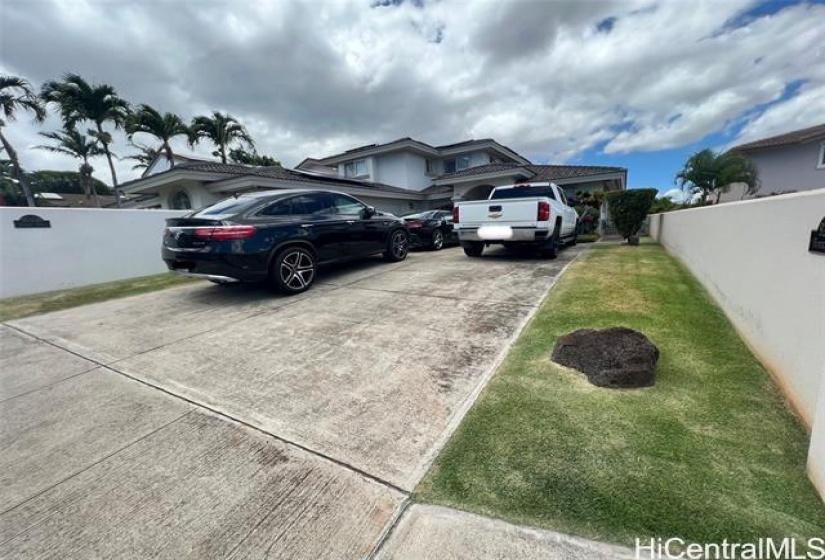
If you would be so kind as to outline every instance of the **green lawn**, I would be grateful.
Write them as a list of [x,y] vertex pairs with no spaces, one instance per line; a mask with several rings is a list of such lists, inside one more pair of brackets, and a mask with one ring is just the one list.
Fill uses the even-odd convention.
[[0,300],[0,321],[7,321],[107,300],[159,290],[174,286],[193,282],[198,280],[170,273],[160,274],[101,284],[28,296]]
[[[592,247],[562,278],[415,493],[415,498],[532,525],[632,546],[635,538],[679,536],[689,542],[751,541],[759,537],[825,536],[825,507],[805,475],[807,437],[769,377],[698,282],[684,268],[655,244],[636,246],[612,245]],[[610,390],[591,386],[582,375],[552,364],[550,356],[556,337],[578,328],[623,325],[643,331],[661,350],[655,387],[636,390]]]

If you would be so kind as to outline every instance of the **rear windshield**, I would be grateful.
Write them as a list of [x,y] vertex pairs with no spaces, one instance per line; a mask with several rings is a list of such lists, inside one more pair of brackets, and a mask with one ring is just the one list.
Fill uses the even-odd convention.
[[517,186],[513,187],[501,188],[494,190],[490,198],[491,200],[516,198],[545,197],[555,200],[552,187],[548,186],[527,186],[521,187]]
[[212,217],[218,215],[232,215],[244,212],[261,201],[257,198],[248,198],[240,197],[238,198],[230,198],[198,211],[190,217]]
[[426,211],[428,212],[417,213],[405,215],[402,217],[406,220],[428,220],[433,219],[437,217],[437,212],[433,211]]

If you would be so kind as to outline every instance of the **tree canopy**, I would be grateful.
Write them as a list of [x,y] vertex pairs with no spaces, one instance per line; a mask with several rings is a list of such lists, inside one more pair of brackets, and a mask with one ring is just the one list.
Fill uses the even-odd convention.
[[161,142],[161,149],[169,160],[173,160],[174,155],[170,142],[174,137],[185,136],[191,141],[192,133],[189,128],[178,115],[169,112],[161,113],[149,105],[141,104],[136,111],[127,118],[125,127],[130,141],[136,133],[143,133],[154,137]]
[[46,116],[45,107],[29,82],[21,77],[6,75],[0,75],[0,112],[2,116],[0,120],[0,144],[7,156],[9,164],[8,176],[5,180],[9,185],[13,185],[20,189],[29,206],[35,206],[35,200],[27,182],[16,151],[6,136],[3,129],[10,122],[16,120],[17,114],[21,111],[32,112],[36,122],[42,122]]
[[249,165],[262,166],[280,166],[280,162],[273,157],[257,153],[257,151],[248,152],[240,148],[230,150],[229,154],[229,158],[232,162]]
[[727,192],[733,184],[740,183],[745,185],[747,194],[754,194],[759,188],[758,170],[751,160],[741,154],[733,152],[717,153],[710,149],[704,149],[690,156],[681,171],[676,175],[675,180],[679,187],[694,192],[701,192],[705,200],[714,193],[718,202],[723,192]]
[[255,147],[253,140],[244,126],[230,115],[216,111],[210,116],[199,116],[194,118],[190,127],[192,131],[192,144],[201,139],[206,139],[212,142],[216,149],[212,154],[220,158],[223,163],[227,163],[229,150],[233,144],[243,144],[253,151]]

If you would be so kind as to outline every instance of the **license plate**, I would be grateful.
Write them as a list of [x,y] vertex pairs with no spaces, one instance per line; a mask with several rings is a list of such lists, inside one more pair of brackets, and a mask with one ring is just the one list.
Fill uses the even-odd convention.
[[481,226],[477,232],[478,237],[485,240],[505,240],[513,238],[513,232],[511,226],[497,225],[489,225],[487,226]]

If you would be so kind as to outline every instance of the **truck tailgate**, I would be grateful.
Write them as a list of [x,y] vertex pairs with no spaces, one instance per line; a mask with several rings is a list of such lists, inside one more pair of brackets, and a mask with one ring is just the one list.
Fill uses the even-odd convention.
[[459,213],[460,227],[474,228],[483,225],[506,225],[516,227],[535,227],[537,223],[538,198],[516,198],[512,199],[490,200],[459,202]]

